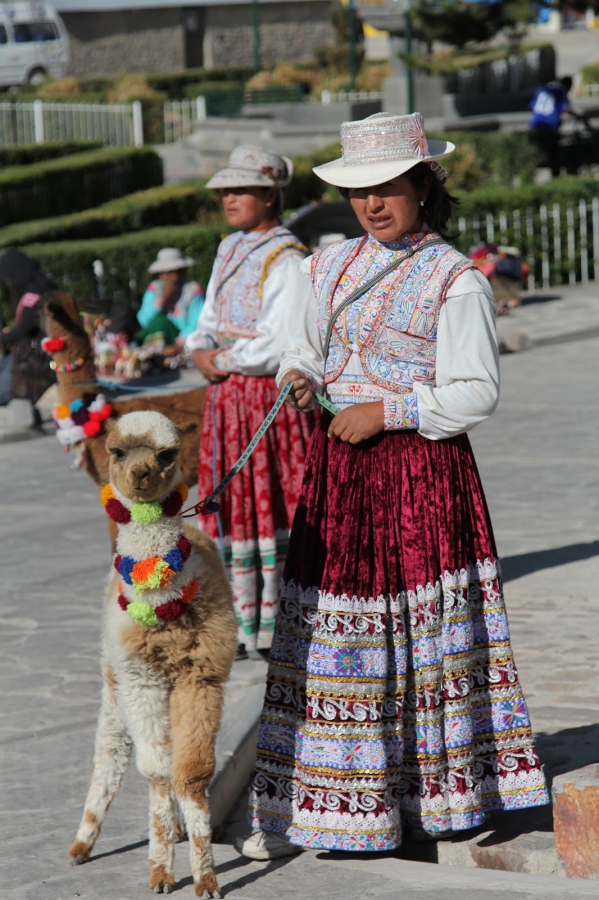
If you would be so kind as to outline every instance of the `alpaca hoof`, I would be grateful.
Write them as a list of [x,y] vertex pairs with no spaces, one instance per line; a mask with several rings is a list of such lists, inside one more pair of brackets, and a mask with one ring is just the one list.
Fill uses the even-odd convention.
[[171,893],[174,889],[172,885],[168,884],[165,884],[164,887],[164,893],[167,894]]
[[161,884],[156,884],[153,889],[155,893],[160,894],[164,893],[163,892],[163,885]]
[[168,883],[158,883],[154,886],[153,891],[158,894],[169,894],[174,891],[174,886]]
[[76,855],[71,861],[71,866],[78,866],[83,864],[87,861],[86,860],[83,856],[79,855]]

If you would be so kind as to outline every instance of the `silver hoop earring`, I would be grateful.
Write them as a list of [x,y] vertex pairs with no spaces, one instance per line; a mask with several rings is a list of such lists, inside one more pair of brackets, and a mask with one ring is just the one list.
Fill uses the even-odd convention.
[[425,205],[425,201],[423,200],[420,201],[420,206],[423,207]]

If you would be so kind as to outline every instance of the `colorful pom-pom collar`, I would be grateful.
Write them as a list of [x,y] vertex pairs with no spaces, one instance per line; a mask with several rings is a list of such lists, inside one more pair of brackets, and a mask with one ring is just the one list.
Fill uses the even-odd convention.
[[121,609],[129,614],[137,624],[148,626],[154,626],[164,622],[176,620],[187,612],[188,605],[197,593],[198,585],[197,580],[193,579],[183,587],[178,598],[170,600],[156,607],[140,600],[130,601],[123,594],[124,587],[121,583],[121,590],[117,601]]
[[53,417],[57,426],[57,439],[67,448],[82,442],[101,433],[104,422],[113,415],[113,405],[108,402],[104,394],[87,394],[84,398],[75,400],[68,404],[56,404],[53,409]]
[[110,484],[106,485],[101,492],[101,501],[108,516],[118,524],[124,525],[132,521],[145,525],[152,525],[159,521],[163,515],[168,518],[172,518],[178,515],[188,496],[189,491],[186,483],[182,482],[161,502],[157,501],[132,503],[130,509],[117,499]]
[[185,564],[191,553],[191,545],[185,536],[181,536],[176,545],[163,557],[152,557],[138,561],[129,556],[117,555],[114,560],[114,566],[124,583],[132,587],[136,594],[141,594],[149,590],[155,590],[168,587],[175,575],[183,570]]

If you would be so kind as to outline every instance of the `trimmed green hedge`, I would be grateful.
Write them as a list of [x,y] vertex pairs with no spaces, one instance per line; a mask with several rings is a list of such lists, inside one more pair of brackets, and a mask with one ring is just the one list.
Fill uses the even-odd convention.
[[6,146],[0,147],[0,168],[28,165],[94,150],[101,149],[104,144],[100,141],[73,140],[61,142],[49,142],[42,144],[26,144],[18,146]]
[[94,260],[100,259],[104,263],[105,279],[107,294],[113,302],[128,299],[129,286],[133,284],[140,296],[152,278],[147,271],[160,249],[167,246],[179,248],[184,254],[194,258],[196,264],[189,269],[190,277],[197,279],[205,288],[210,276],[216,251],[223,235],[224,229],[214,226],[185,226],[158,228],[112,238],[27,245],[22,248],[27,254],[39,262],[43,270],[52,276],[60,286],[70,291],[80,299],[87,300],[95,297],[96,285],[92,267]]
[[98,207],[69,215],[13,224],[0,230],[0,248],[27,244],[105,238],[166,225],[188,225],[198,221],[207,214],[213,217],[221,213],[221,206],[217,192],[205,188],[206,179],[199,179],[175,185],[166,185],[135,193],[106,203]]
[[158,155],[150,148],[129,148],[125,149],[105,149],[84,153],[27,166],[10,167],[0,172],[0,226],[87,209],[133,192],[161,184],[163,179],[162,162]]
[[484,187],[468,193],[457,193],[461,203],[454,217],[455,221],[460,216],[483,218],[488,214],[510,213],[517,209],[523,214],[529,209],[537,209],[542,205],[550,206],[557,202],[563,206],[574,206],[581,200],[591,201],[593,197],[599,196],[599,179],[589,177],[565,176],[543,184],[530,184],[517,188],[507,188],[498,186]]

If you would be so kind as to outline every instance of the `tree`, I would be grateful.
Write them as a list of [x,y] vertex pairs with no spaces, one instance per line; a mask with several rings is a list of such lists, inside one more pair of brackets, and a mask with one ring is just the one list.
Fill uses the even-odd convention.
[[521,40],[528,26],[536,21],[541,8],[561,8],[566,5],[572,8],[583,10],[588,6],[588,0],[556,0],[473,0],[412,0],[411,9],[413,18],[418,27],[430,41],[436,40],[460,49],[469,44],[485,44],[500,32],[504,32],[508,43],[518,44]]

